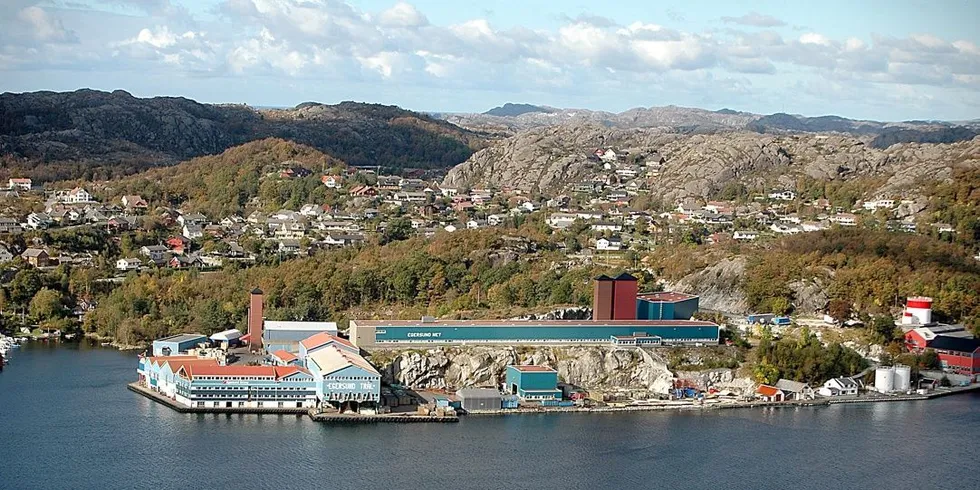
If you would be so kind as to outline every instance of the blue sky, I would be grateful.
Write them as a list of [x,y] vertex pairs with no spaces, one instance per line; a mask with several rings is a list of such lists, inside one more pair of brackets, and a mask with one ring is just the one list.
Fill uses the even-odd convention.
[[980,118],[980,30],[974,26],[980,15],[980,2],[875,0],[803,2],[659,1],[577,1],[503,0],[490,2],[362,0],[2,0],[0,7],[0,91],[71,90],[84,87],[127,90],[137,96],[180,95],[207,102],[244,102],[255,105],[290,105],[309,100],[328,102],[351,100],[386,103],[427,111],[481,111],[508,101],[618,111],[640,106],[679,105],[715,109],[726,107],[760,113],[785,112],[813,115],[831,114],[878,120],[933,119],[959,120]]

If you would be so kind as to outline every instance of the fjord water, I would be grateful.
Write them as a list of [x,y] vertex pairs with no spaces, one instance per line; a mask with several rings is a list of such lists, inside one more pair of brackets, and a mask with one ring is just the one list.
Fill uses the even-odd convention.
[[924,402],[869,404],[826,407],[697,412],[466,417],[458,424],[381,425],[342,427],[321,425],[298,416],[212,415],[179,414],[127,390],[124,385],[135,378],[136,355],[97,347],[35,344],[14,352],[11,365],[0,374],[0,489],[58,488],[69,489],[299,488],[430,489],[623,489],[694,488],[813,489],[980,488],[976,459],[980,434],[980,394],[962,395]]

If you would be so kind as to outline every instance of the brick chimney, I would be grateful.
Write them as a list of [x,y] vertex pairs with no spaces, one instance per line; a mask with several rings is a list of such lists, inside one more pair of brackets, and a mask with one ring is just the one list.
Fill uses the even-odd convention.
[[254,288],[250,294],[250,304],[248,312],[248,317],[247,326],[249,338],[249,351],[261,351],[262,347],[263,323],[263,303],[264,298],[263,291],[258,288]]

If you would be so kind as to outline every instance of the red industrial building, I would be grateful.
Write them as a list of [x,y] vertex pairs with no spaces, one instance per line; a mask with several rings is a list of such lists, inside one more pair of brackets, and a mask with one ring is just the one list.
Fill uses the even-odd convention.
[[969,375],[975,375],[980,374],[980,339],[957,337],[942,335],[933,335],[926,329],[919,328],[908,331],[905,335],[906,347],[913,352],[921,352],[929,348],[936,352],[944,369],[958,374]]
[[637,279],[628,273],[624,272],[613,278],[603,275],[596,277],[594,291],[593,314],[593,320],[636,320],[636,301],[638,294],[638,288]]

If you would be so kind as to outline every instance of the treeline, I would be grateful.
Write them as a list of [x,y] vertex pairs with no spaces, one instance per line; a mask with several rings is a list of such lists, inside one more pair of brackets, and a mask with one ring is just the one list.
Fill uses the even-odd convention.
[[532,308],[560,305],[590,305],[592,289],[591,277],[600,272],[589,268],[564,269],[551,267],[557,257],[541,256],[529,261],[505,250],[497,233],[491,231],[438,235],[430,241],[417,238],[380,245],[318,253],[313,257],[289,261],[276,266],[259,266],[240,270],[233,267],[214,273],[161,270],[131,276],[99,302],[98,308],[86,316],[84,329],[131,344],[185,331],[208,333],[224,329],[244,326],[248,290],[259,286],[266,294],[266,318],[274,319],[311,320],[322,319],[346,320],[352,317],[415,318],[424,314],[440,316],[480,315],[511,316]]
[[[337,171],[346,167],[343,162],[310,147],[279,139],[269,138],[230,148],[220,154],[196,158],[173,167],[156,169],[121,180],[113,185],[111,199],[128,194],[139,194],[153,206],[180,206],[186,210],[202,212],[210,218],[216,219],[243,212],[247,206],[273,209],[288,205],[296,209],[306,203],[330,203],[328,190],[319,180],[323,172]],[[278,174],[285,162],[311,170],[314,174],[308,177],[288,179],[262,179],[269,174]]]
[[956,242],[975,247],[980,244],[980,167],[963,165],[954,167],[952,179],[932,185],[926,192],[929,197],[929,212],[933,221],[952,225],[957,232],[951,237]]
[[818,279],[824,283],[831,303],[849,305],[854,314],[892,314],[907,296],[924,295],[934,297],[934,313],[938,320],[963,321],[975,328],[980,327],[980,264],[963,247],[926,236],[857,229],[837,229],[800,235],[783,239],[771,247],[750,251],[743,286],[750,308],[761,312],[788,313],[796,300],[789,285],[792,281]]
[[825,381],[835,377],[856,375],[869,366],[867,361],[855,351],[836,343],[825,346],[805,328],[799,339],[786,339],[773,341],[771,335],[765,334],[755,352],[757,362],[754,371],[755,379],[761,383],[772,384],[782,378],[808,383],[812,386],[820,385]]

